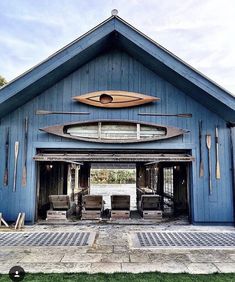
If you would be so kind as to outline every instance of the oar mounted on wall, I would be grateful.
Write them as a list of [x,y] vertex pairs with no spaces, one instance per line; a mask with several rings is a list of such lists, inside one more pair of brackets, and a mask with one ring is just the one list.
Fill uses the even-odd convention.
[[172,114],[156,113],[138,113],[138,115],[147,116],[168,116],[182,118],[191,118],[192,116],[192,114],[190,113],[186,113]]
[[211,196],[212,192],[212,186],[211,171],[212,171],[211,168],[211,158],[210,154],[211,146],[211,136],[212,135],[208,134],[206,136],[206,144],[208,151],[208,170],[209,186],[209,193]]
[[69,112],[57,111],[41,110],[37,110],[36,113],[38,115],[48,115],[59,114],[63,114],[67,115],[65,114],[76,115],[88,115],[91,113],[87,112]]

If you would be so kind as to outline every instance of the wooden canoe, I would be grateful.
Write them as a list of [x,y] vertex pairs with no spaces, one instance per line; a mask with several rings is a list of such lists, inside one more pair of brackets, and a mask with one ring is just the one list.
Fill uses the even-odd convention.
[[92,92],[79,96],[77,96],[73,97],[74,100],[83,103],[98,107],[109,108],[122,108],[135,106],[160,100],[160,98],[150,96],[134,92],[120,91],[106,90],[108,91],[102,91]]
[[86,141],[90,142],[109,143],[126,143],[145,142],[166,139],[178,136],[183,134],[187,131],[178,128],[167,126],[136,121],[108,120],[96,120],[94,121],[83,121],[59,125],[52,126],[41,129],[42,131],[59,136],[72,139]]

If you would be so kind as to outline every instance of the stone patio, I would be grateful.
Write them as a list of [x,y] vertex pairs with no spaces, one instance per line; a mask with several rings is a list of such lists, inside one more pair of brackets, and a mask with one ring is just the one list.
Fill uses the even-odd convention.
[[143,226],[137,225],[93,224],[91,224],[63,225],[42,225],[26,226],[24,232],[57,231],[70,232],[91,231],[96,232],[96,237],[95,242],[92,247],[52,247],[1,247],[0,254],[0,273],[8,273],[12,266],[19,265],[23,267],[26,272],[36,273],[37,272],[51,273],[74,272],[86,272],[90,273],[103,272],[109,273],[118,272],[132,272],[134,273],[156,271],[174,273],[186,272],[196,274],[196,273],[235,272],[235,249],[189,249],[185,248],[159,249],[131,249],[130,232],[135,231],[164,231],[168,230],[173,231],[226,231],[235,232],[234,227],[207,227],[184,225],[171,225],[167,224]]

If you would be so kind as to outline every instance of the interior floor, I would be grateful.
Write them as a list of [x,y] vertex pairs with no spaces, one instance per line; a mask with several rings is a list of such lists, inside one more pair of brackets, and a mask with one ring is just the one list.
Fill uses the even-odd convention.
[[174,225],[189,225],[190,223],[188,217],[189,216],[182,216],[184,215],[168,218],[170,217],[163,217],[163,218],[160,223],[158,220],[150,219],[143,219],[140,215],[138,211],[132,211],[131,214],[130,219],[128,220],[121,219],[117,220],[110,220],[110,218],[103,218],[100,220],[78,220],[76,216],[71,216],[67,221],[63,221],[59,220],[48,221],[44,219],[38,219],[37,224],[42,225],[61,225],[81,225],[96,224],[98,225],[103,224],[124,225],[163,225],[167,224]]

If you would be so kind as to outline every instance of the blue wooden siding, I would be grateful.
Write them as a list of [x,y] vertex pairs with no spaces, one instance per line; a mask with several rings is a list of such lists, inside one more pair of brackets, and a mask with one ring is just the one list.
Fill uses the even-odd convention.
[[[33,221],[35,209],[36,187],[36,172],[35,163],[32,159],[37,148],[72,148],[81,149],[85,148],[96,149],[100,148],[159,149],[189,149],[197,160],[192,164],[191,191],[193,222],[198,223],[230,223],[234,221],[233,212],[233,195],[232,190],[230,136],[229,131],[224,120],[216,114],[210,111],[197,101],[154,73],[139,62],[124,52],[114,50],[97,57],[54,85],[1,120],[0,154],[5,160],[4,135],[6,127],[10,126],[10,152],[9,183],[8,187],[3,186],[4,162],[2,162],[0,169],[0,209],[8,220],[15,220],[17,213],[22,211],[26,212],[26,221]],[[109,119],[139,120],[173,126],[191,131],[183,136],[159,142],[119,145],[78,142],[47,134],[37,129],[49,126],[79,120]],[[162,100],[158,102],[137,107],[121,109],[107,109],[97,108],[72,101],[72,97],[93,91],[112,89],[138,92],[158,97]],[[27,187],[23,188],[21,184],[23,161],[23,121],[25,116],[29,116],[29,134]],[[205,134],[212,134],[212,147],[211,151],[212,163],[212,175],[213,193],[209,196],[208,181],[207,151],[205,141]],[[40,116],[34,115],[37,109],[43,109],[63,111],[87,111],[92,113],[88,116],[76,116],[62,115]],[[203,120],[203,142],[202,146],[205,176],[199,179],[198,120]],[[221,180],[215,180],[215,125],[219,125],[219,155],[221,166]],[[189,119],[183,119],[172,117],[142,117],[137,114],[141,112],[152,112],[163,113],[192,113],[193,117]],[[20,151],[18,163],[17,186],[16,192],[12,192],[14,160],[14,141],[20,141]]]

